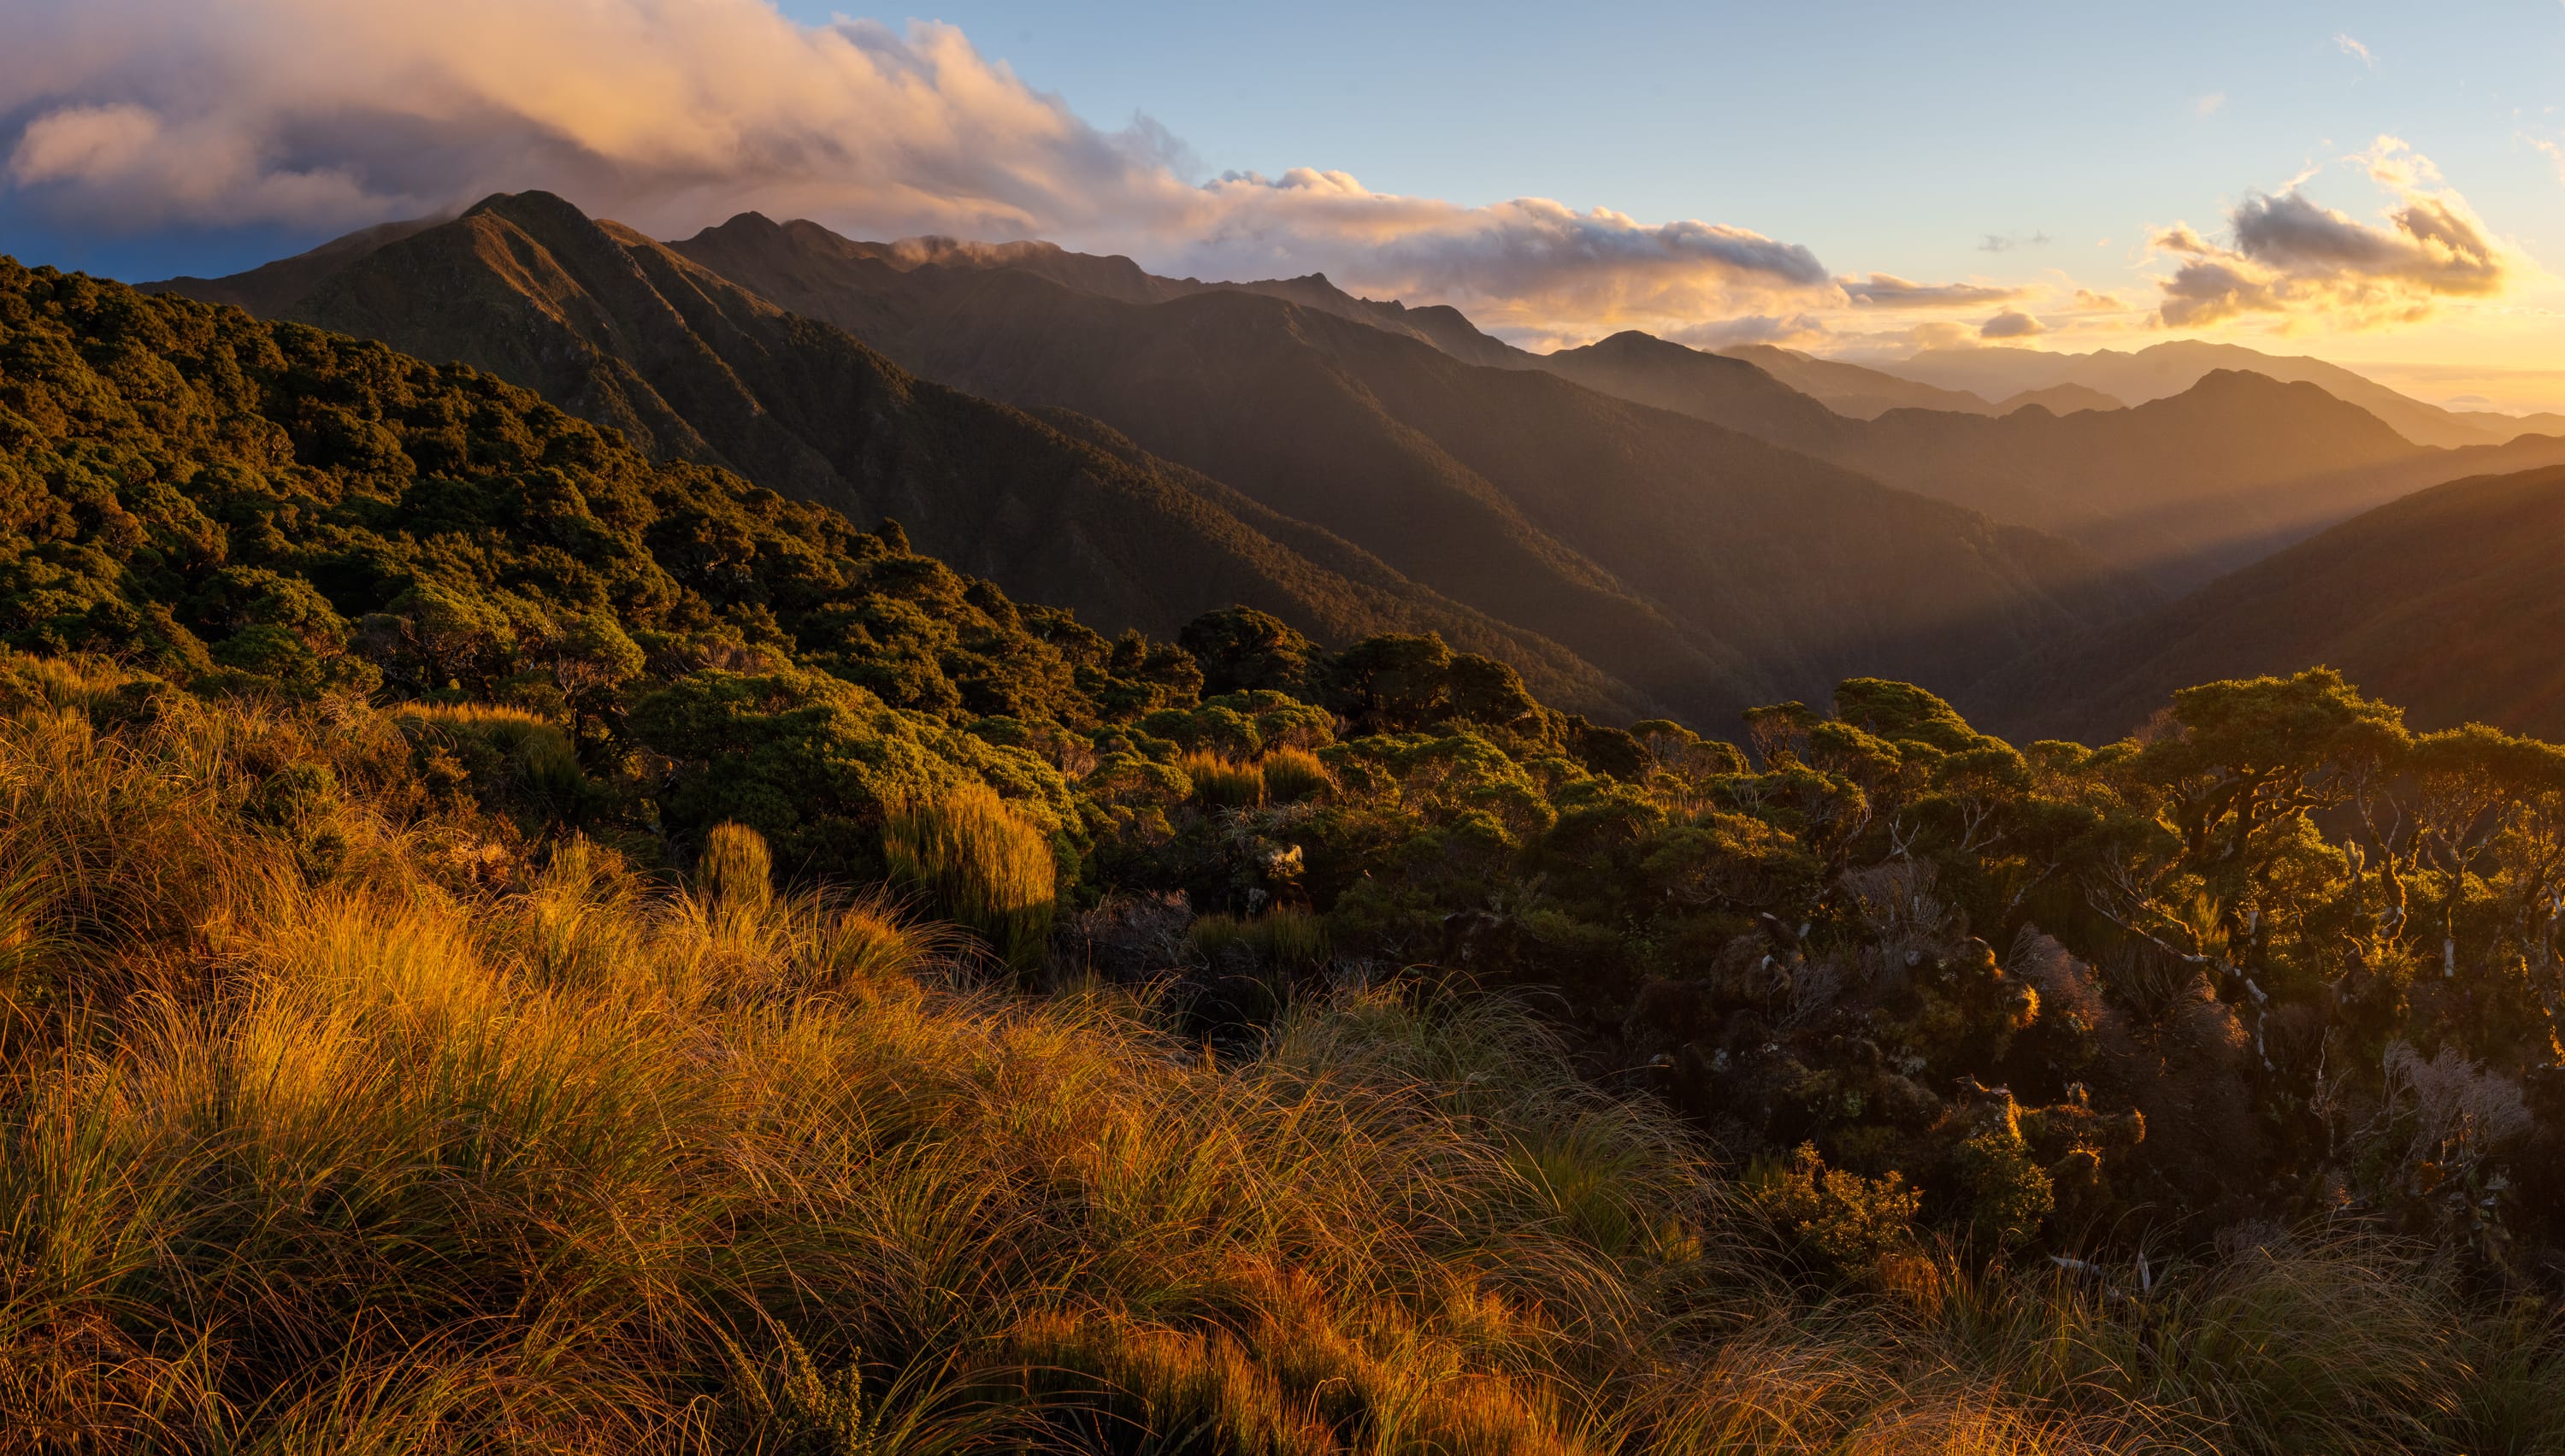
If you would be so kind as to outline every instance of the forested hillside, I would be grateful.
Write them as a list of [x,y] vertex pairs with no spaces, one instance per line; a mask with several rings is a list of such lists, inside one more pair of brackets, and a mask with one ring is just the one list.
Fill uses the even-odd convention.
[[2292,673],[2320,663],[2337,667],[2366,690],[2403,705],[2417,724],[2439,728],[2474,721],[2565,742],[2565,578],[2555,569],[2556,544],[2565,538],[2565,471],[2550,469],[2456,481],[2394,501],[2207,587],[2170,607],[2089,640],[2066,643],[2023,662],[1989,686],[1990,710],[2037,732],[2104,740],[2138,728],[2178,686],[2218,677]]
[[458,360],[538,392],[575,415],[618,429],[662,458],[728,467],[779,493],[831,506],[863,521],[895,515],[924,551],[1109,626],[1167,634],[1209,606],[1245,602],[1329,640],[1382,630],[1436,631],[1457,644],[1503,656],[1557,701],[1627,712],[1650,701],[1557,645],[1420,586],[1344,540],[1139,451],[1097,447],[1089,421],[1045,420],[914,378],[839,330],[782,313],[638,235],[594,223],[556,197],[498,198],[446,224],[380,230],[238,279],[171,288],[383,341],[428,360]]
[[[1244,592],[1194,591],[1194,610],[1246,600],[1338,643],[1368,629],[1428,630],[1512,664],[1545,694],[1601,712],[1649,704],[1701,722],[1732,723],[1739,709],[1864,671],[1966,683],[2039,643],[2153,606],[2154,597],[2068,545],[1874,484],[1801,455],[1513,369],[1462,364],[1423,335],[1476,335],[1457,314],[1361,304],[1311,279],[1228,289],[1150,278],[1127,263],[1032,248],[904,254],[751,216],[668,248],[591,223],[556,198],[530,195],[489,201],[462,219],[366,252],[320,283],[262,292],[255,277],[183,288],[261,298],[284,314],[436,358],[457,356],[684,457],[687,433],[627,411],[623,371],[659,380],[653,398],[763,484],[798,495],[836,487],[791,469],[815,439],[829,460],[886,449],[872,415],[840,406],[848,364],[801,353],[814,342],[870,359],[838,326],[922,375],[1017,405],[1073,409],[1124,437],[1123,462],[1162,486],[1181,481],[1280,552],[1425,598],[1356,627]],[[913,523],[919,543],[1022,594],[1068,602],[1109,624],[1156,625],[1082,584],[1111,544],[1099,509],[1093,549],[1042,534],[1009,554],[978,523],[1045,523],[1003,460],[950,471],[960,489],[838,492]],[[797,342],[764,344],[708,381],[693,366],[756,335],[756,325],[678,323],[690,311],[791,319]],[[537,337],[577,336],[532,353],[519,341],[530,317]],[[1147,580],[1133,589],[1180,596],[1190,583]],[[630,305],[632,270],[658,281]],[[735,439],[724,418],[775,449]],[[1137,555],[1186,562],[1173,547]],[[575,376],[543,362],[581,361]]]
[[390,1443],[473,1449],[1158,1449],[1172,1429],[1217,1450],[1783,1450],[2004,1439],[2023,1449],[2548,1450],[2558,1440],[2565,1017],[2565,750],[2476,727],[2424,736],[2326,671],[2185,689],[2144,739],[2006,745],[1920,688],[1869,677],[1749,712],[1743,746],[1660,719],[1607,726],[1542,705],[1506,664],[1415,634],[1323,646],[1247,607],[1110,640],[816,506],[637,448],[485,373],[228,310],[11,264],[1,277],[0,873],[6,876],[0,1415],[57,1443],[219,1450],[371,1420]]

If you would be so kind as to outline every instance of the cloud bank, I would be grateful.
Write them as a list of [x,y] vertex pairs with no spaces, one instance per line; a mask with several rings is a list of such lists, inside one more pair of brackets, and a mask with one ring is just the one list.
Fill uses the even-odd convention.
[[434,6],[350,5],[331,0],[83,0],[83,4],[20,8],[0,57],[0,173],[21,203],[70,225],[122,230],[255,223],[336,229],[453,209],[492,191],[540,187],[663,236],[753,208],[876,237],[932,233],[996,240],[1038,237],[1136,255],[1157,266],[1228,277],[1324,271],[1351,288],[1457,303],[1516,330],[1594,329],[1844,301],[1810,250],[1739,227],[1690,220],[1659,224],[1530,197],[1480,208],[1370,190],[1343,172],[1306,169],[1188,182],[1181,145],[1145,119],[1119,131],[1094,127],[942,25],[798,24],[763,0],[447,0]]
[[[493,191],[544,188],[660,236],[679,235],[751,208],[880,239],[932,234],[998,241],[1040,237],[1090,251],[1126,252],[1156,270],[1236,279],[1321,272],[1356,293],[1459,305],[1485,328],[1527,344],[1580,343],[1626,327],[1701,343],[1766,339],[1820,348],[1893,349],[1965,335],[2020,342],[2040,332],[2126,331],[2118,303],[2058,274],[2032,286],[1830,272],[1807,247],[1724,222],[1656,221],[1529,197],[1481,206],[1372,190],[1344,171],[1306,168],[1197,180],[1181,142],[1144,118],[1121,129],[1097,128],[942,24],[797,23],[766,0],[444,0],[433,7],[321,0],[84,0],[16,7],[0,57],[0,189],[22,214],[101,233],[275,224],[319,232],[455,210]],[[2380,322],[2420,317],[2441,300],[2499,292],[2517,268],[2428,162],[2389,138],[2358,159],[2399,204],[2377,224],[2322,208],[2291,185],[2233,208],[2218,242],[2177,225],[2154,239],[2177,263],[2148,322],[2190,328],[2269,316]]]

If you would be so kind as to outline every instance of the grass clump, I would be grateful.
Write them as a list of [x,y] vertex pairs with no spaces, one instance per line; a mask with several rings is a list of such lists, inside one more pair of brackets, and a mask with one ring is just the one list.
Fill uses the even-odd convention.
[[1268,786],[1263,772],[1257,765],[1200,752],[1183,755],[1177,765],[1190,781],[1192,799],[1209,809],[1251,809],[1264,804]]
[[1233,954],[1242,954],[1258,964],[1296,974],[1307,974],[1324,966],[1329,956],[1329,942],[1323,918],[1305,907],[1278,905],[1259,916],[1241,917],[1219,912],[1198,917],[1188,929],[1188,942],[1196,955],[1217,966]]
[[1302,748],[1285,747],[1267,752],[1260,765],[1265,791],[1274,800],[1286,803],[1314,801],[1332,792],[1335,787],[1333,779],[1315,755]]
[[883,828],[883,854],[894,880],[924,894],[936,911],[980,933],[1010,964],[1022,969],[1039,962],[1047,946],[1055,906],[1057,864],[1046,836],[984,785],[962,785],[931,799],[902,802],[889,808]]
[[766,908],[774,896],[771,852],[763,836],[739,824],[724,822],[706,833],[696,869],[696,880],[700,893],[710,903],[752,912]]

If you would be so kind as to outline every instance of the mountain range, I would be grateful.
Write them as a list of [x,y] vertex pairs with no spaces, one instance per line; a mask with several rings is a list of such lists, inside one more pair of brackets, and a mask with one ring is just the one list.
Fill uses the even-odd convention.
[[2126,401],[2098,389],[2070,382],[2020,390],[1993,401],[1974,390],[1945,388],[1880,369],[1822,358],[1771,345],[1743,345],[1715,351],[1722,356],[1748,362],[1794,389],[1816,399],[1836,413],[1867,420],[1895,408],[1907,407],[2001,416],[2034,403],[2060,415],[2080,409],[2124,408]]
[[1232,283],[1173,277],[1044,243],[867,242],[750,212],[682,240],[658,242],[541,192],[494,196],[457,218],[383,225],[241,275],[150,286],[472,364],[637,439],[662,457],[725,465],[778,492],[903,523],[923,550],[1105,627],[1164,634],[1201,611],[1237,602],[1270,611],[1320,640],[1424,631],[1514,664],[1542,697],[1603,717],[1665,712],[1720,724],[1750,703],[1817,697],[1851,674],[1921,680],[2003,721],[2118,732],[2124,702],[2213,673],[2194,665],[2146,671],[2129,643],[2174,643],[2254,578],[2337,538],[2354,516],[2453,479],[2565,465],[2565,442],[2522,420],[2442,411],[2323,362],[2193,343],[2069,357],[2015,349],[1937,351],[1875,368],[1755,345],[1713,354],[1636,333],[1538,356],[1482,333],[1459,311],[1355,298],[1321,276]]
[[1069,605],[1102,627],[1150,627],[1234,601],[1264,607],[1324,640],[1380,629],[1430,630],[1513,662],[1546,693],[1593,712],[1671,711],[1716,722],[1752,703],[1820,694],[1846,674],[1972,681],[2035,645],[2151,607],[2155,595],[2069,543],[1905,491],[1729,428],[1582,388],[1537,369],[1469,363],[1503,350],[1452,312],[1363,303],[1314,278],[1233,287],[1154,279],[1126,263],[1043,249],[873,245],[750,215],[674,245],[587,218],[559,198],[532,193],[492,198],[453,221],[381,234],[235,279],[159,285],[485,369],[677,457],[721,462],[778,491],[904,522],[918,544],[1018,595]]
[[2220,369],[2249,371],[2286,382],[2309,382],[2375,415],[2415,444],[2445,447],[2496,444],[2530,433],[2565,433],[2565,415],[2450,411],[2415,399],[2330,362],[2303,356],[2276,356],[2238,346],[2196,341],[2172,341],[2133,352],[2054,353],[2017,348],[1936,348],[1878,367],[1881,371],[1940,388],[2005,394],[2074,384],[2100,391],[2132,404],[2184,391],[2210,373]]

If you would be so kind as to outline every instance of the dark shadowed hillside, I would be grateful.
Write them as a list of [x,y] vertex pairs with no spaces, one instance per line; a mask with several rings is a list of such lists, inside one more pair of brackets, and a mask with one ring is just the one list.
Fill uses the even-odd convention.
[[2558,543],[2565,542],[2565,468],[2455,481],[2394,501],[2219,581],[2156,613],[2122,624],[2088,643],[2024,664],[2000,680],[1998,718],[2021,736],[2115,737],[2140,725],[2184,683],[2332,666],[2365,690],[2405,703],[2417,727],[2441,728],[2474,720],[2549,739],[2565,738],[2565,574],[2557,570]]

